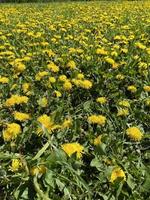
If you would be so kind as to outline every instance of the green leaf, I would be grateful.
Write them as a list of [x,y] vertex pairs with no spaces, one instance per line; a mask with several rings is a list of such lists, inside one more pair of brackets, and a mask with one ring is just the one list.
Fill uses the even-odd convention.
[[99,170],[100,170],[101,164],[99,160],[97,159],[99,158],[95,158],[91,161],[90,165],[91,167],[95,167]]
[[128,173],[127,183],[129,187],[133,190],[135,188],[136,184],[134,182],[133,177],[129,174]]
[[117,190],[116,196],[116,200],[119,199],[119,195],[120,195],[122,190],[123,184],[121,181],[119,184],[119,186]]
[[89,111],[91,106],[91,101],[86,101],[83,105],[83,107],[85,111]]
[[106,153],[105,149],[106,151],[106,144],[103,143],[99,145],[96,147],[96,152],[100,155],[104,155]]
[[41,157],[41,156],[46,150],[49,146],[50,145],[49,140],[38,152],[32,160],[36,160]]
[[61,163],[65,161],[66,161],[66,154],[64,153],[65,152],[59,149],[54,149],[56,150],[52,151],[50,155],[48,156],[47,160],[47,164],[49,168],[55,167],[59,164],[57,163]]
[[71,198],[71,196],[69,191],[65,186],[64,190],[64,194],[66,198],[67,196],[70,200]]
[[25,184],[21,186],[17,189],[19,190],[16,190],[14,194],[15,198],[16,199],[21,200],[19,199],[28,200],[28,189],[27,184]]
[[52,171],[51,170],[47,170],[45,177],[45,181],[47,184],[53,188],[54,188],[54,179],[53,175],[54,175]]
[[64,191],[63,190],[65,186],[64,182],[63,184],[59,179],[57,179],[55,180],[58,187],[60,191]]
[[142,187],[142,190],[146,192],[149,192],[150,190],[150,175],[148,174],[147,173],[146,179]]

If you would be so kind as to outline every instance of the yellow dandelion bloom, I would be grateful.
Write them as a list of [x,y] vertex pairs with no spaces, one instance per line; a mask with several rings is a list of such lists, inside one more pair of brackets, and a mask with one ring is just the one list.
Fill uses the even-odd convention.
[[19,73],[23,72],[26,68],[25,64],[24,64],[21,62],[16,62],[14,65],[15,72]]
[[126,178],[124,171],[119,167],[115,168],[114,168],[111,174],[110,181],[112,183],[119,178],[122,178],[124,181]]
[[145,92],[150,92],[150,86],[144,86],[143,88]]
[[127,109],[122,109],[122,108],[118,110],[117,116],[125,116],[129,115],[129,110]]
[[104,125],[105,125],[106,121],[106,117],[102,115],[92,115],[88,117],[88,122],[93,124]]
[[115,63],[115,61],[111,58],[107,57],[106,56],[105,61],[113,66]]
[[102,135],[100,135],[94,139],[93,144],[96,146],[101,144],[103,142],[101,141]]
[[6,77],[1,77],[0,75],[0,83],[5,84],[7,84],[9,81],[10,80]]
[[143,50],[144,49],[146,49],[146,46],[139,42],[136,42],[135,45],[136,47]]
[[62,148],[69,157],[71,157],[72,154],[76,153],[77,158],[81,158],[82,156],[82,152],[83,154],[84,147],[78,143],[68,143],[61,145]]
[[59,71],[59,67],[52,62],[48,64],[47,67],[48,69],[55,73]]
[[40,81],[43,77],[48,75],[48,72],[46,71],[41,71],[43,72],[38,72],[35,77],[35,80]]
[[127,90],[133,93],[134,93],[138,90],[137,89],[134,85],[129,85],[131,86],[128,86]]
[[55,90],[54,93],[56,96],[57,98],[58,96],[58,98],[62,96],[61,92]]
[[101,55],[107,55],[108,53],[106,50],[98,48],[97,50],[96,48],[96,54]]
[[92,82],[88,80],[81,80],[80,79],[79,86],[85,89],[90,89],[92,86]]
[[49,77],[49,82],[51,83],[55,83],[56,81],[55,77]]
[[101,104],[105,104],[107,101],[108,100],[104,97],[99,97],[96,99],[96,103],[97,102]]
[[27,103],[29,98],[25,96],[16,95],[12,95],[9,99],[6,100],[5,105],[8,107],[12,106],[16,104],[18,104]]
[[65,81],[63,85],[64,90],[66,90],[67,91],[72,89],[72,85],[70,81]]
[[126,130],[126,135],[127,133],[128,137],[136,141],[140,141],[142,139],[143,135],[143,134],[138,127],[131,127]]
[[67,79],[66,75],[60,75],[59,77],[59,81],[65,82]]
[[128,107],[129,109],[130,105],[130,104],[128,100],[123,100],[118,103],[119,106]]
[[22,164],[20,160],[21,159],[12,159],[12,162],[11,167],[10,167],[13,172],[15,172],[19,170],[19,168],[23,167],[22,166]]
[[22,86],[23,92],[26,93],[29,91],[30,85],[29,83],[24,83]]
[[62,125],[62,128],[70,128],[72,124],[72,120],[69,118],[70,119],[65,119]]
[[40,126],[37,130],[37,134],[40,135],[43,133],[43,128],[43,127],[47,129],[50,133],[55,130],[57,129],[61,129],[61,125],[54,124],[53,120],[50,118],[52,117],[50,117],[45,114],[41,115],[41,116],[37,118],[37,121],[41,123],[42,127],[42,129]]
[[77,75],[77,79],[84,79],[84,74],[80,73],[78,74]]
[[9,123],[11,124],[7,124],[7,128],[3,131],[3,137],[4,141],[9,141],[16,138],[21,132],[21,126],[19,124],[15,123]]
[[76,67],[76,63],[72,60],[71,60],[67,63],[67,67],[71,69],[75,69]]
[[150,99],[146,99],[145,102],[146,106],[150,106]]
[[81,85],[81,80],[77,79],[72,79],[72,83],[78,87]]
[[38,117],[37,121],[41,123],[43,125],[41,126],[45,126],[43,127],[49,130],[50,132],[51,130],[51,129],[54,123],[53,122],[51,118],[52,117],[50,117],[45,114],[41,115],[40,117]]
[[26,113],[19,112],[15,111],[13,114],[15,119],[21,121],[25,121],[30,119],[30,115]]

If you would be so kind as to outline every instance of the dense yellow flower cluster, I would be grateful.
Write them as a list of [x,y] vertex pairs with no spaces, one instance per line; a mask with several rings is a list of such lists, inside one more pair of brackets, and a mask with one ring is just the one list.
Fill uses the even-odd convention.
[[[127,179],[126,186],[130,185],[130,179],[128,182],[128,173],[132,176],[135,183],[145,179],[145,173],[141,172],[138,155],[139,141],[141,148],[145,145],[149,133],[150,85],[149,77],[150,63],[149,31],[150,15],[150,2],[130,2],[112,3],[96,1],[85,3],[76,2],[71,3],[22,5],[0,5],[0,121],[1,163],[4,176],[4,184],[13,180],[17,189],[15,196],[20,195],[20,187],[17,183],[22,186],[22,182],[39,181],[40,192],[32,199],[38,198],[45,199],[45,196],[40,196],[43,187],[46,194],[50,193],[51,199],[55,199],[51,191],[61,191],[61,198],[65,199],[69,194],[71,199],[98,199],[101,191],[105,191],[108,187],[113,187],[113,190],[109,189],[106,194],[113,199],[118,198],[124,199],[131,195],[136,194],[136,190],[128,195],[128,189],[123,193],[124,187],[120,187],[116,194],[117,185],[109,184],[106,179],[113,183],[118,180],[122,180],[121,185]],[[145,154],[141,150],[140,161],[145,167]],[[89,191],[86,191],[86,185],[78,175],[82,175],[83,181],[90,181]],[[90,188],[96,189],[95,185],[99,185],[98,192],[94,191],[93,197]],[[70,179],[74,189],[67,187]],[[4,191],[12,187],[8,184]],[[62,183],[59,189],[59,178]],[[52,190],[48,189],[51,183]],[[120,196],[114,196],[120,192]],[[97,177],[102,175],[102,179]],[[109,194],[114,190],[114,194]],[[10,193],[13,194],[13,188]],[[31,175],[35,176],[30,179]],[[139,184],[143,187],[143,183]]]
[[8,99],[6,100],[5,105],[9,107],[12,106],[16,105],[14,104],[20,104],[29,102],[28,101],[28,97],[24,96],[17,95],[13,95]]
[[80,78],[78,74],[78,79],[73,79],[72,82],[78,87],[80,87],[86,89],[90,89],[92,86],[92,82],[88,80],[85,79],[81,80],[82,79],[80,75]]

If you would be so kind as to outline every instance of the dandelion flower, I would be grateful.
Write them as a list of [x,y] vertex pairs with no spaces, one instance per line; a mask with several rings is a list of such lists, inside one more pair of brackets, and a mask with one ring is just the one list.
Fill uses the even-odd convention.
[[69,157],[71,157],[72,154],[76,153],[77,158],[81,158],[82,156],[82,152],[83,154],[84,147],[78,143],[68,143],[61,145],[62,148]]
[[111,174],[110,181],[112,183],[119,178],[122,178],[124,181],[126,178],[124,171],[119,167],[118,167],[114,169],[113,170]]
[[7,84],[9,81],[10,80],[6,77],[1,77],[0,75],[0,83],[5,84]]
[[25,121],[30,119],[30,115],[26,113],[19,112],[15,111],[13,114],[15,119],[21,121]]
[[122,108],[118,110],[117,116],[125,116],[129,115],[129,110],[127,109],[122,109]]
[[65,81],[63,85],[64,90],[67,91],[71,90],[72,89],[72,85],[70,81]]
[[118,103],[120,107],[121,106],[129,108],[130,106],[130,104],[128,100],[123,100]]
[[100,134],[99,136],[95,138],[93,144],[96,146],[101,144],[103,142],[101,140],[102,136]]
[[131,86],[128,86],[127,90],[133,93],[134,93],[138,90],[137,89],[134,85],[129,85]]
[[62,96],[61,92],[55,90],[54,93],[56,96],[58,98]]
[[9,123],[11,124],[7,124],[7,128],[3,131],[3,137],[5,141],[9,141],[16,138],[21,132],[21,126],[19,124],[15,123]]
[[140,130],[139,128],[135,127],[131,127],[126,130],[126,135],[127,133],[128,137],[136,141],[140,141],[142,139],[143,135],[143,134]]
[[25,96],[16,95],[12,95],[9,99],[6,100],[5,105],[8,107],[12,106],[16,104],[18,104],[27,103],[29,98]]
[[106,121],[106,117],[102,115],[92,115],[88,117],[88,122],[93,124],[104,125],[105,125]]
[[71,69],[75,69],[76,67],[76,63],[72,60],[71,60],[67,63],[67,67]]
[[72,124],[72,120],[70,119],[65,119],[62,125],[62,128],[70,128]]
[[105,104],[107,101],[108,100],[104,97],[99,97],[96,99],[96,103],[97,102],[101,104]]
[[144,86],[143,88],[145,92],[150,92],[150,86]]
[[13,172],[15,172],[19,170],[20,167],[21,169],[22,165],[22,164],[20,160],[18,159],[12,159],[12,162],[11,167],[10,167]]
[[90,89],[92,86],[92,82],[88,80],[80,80],[79,82],[79,86],[85,89]]

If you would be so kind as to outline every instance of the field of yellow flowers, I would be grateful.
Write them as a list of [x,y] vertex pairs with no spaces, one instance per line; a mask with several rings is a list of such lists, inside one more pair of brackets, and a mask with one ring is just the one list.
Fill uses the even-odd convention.
[[24,4],[0,4],[0,200],[136,200],[148,200],[150,193],[150,162],[149,141],[150,131],[150,48],[150,2],[133,2],[115,3],[97,2],[83,3]]

